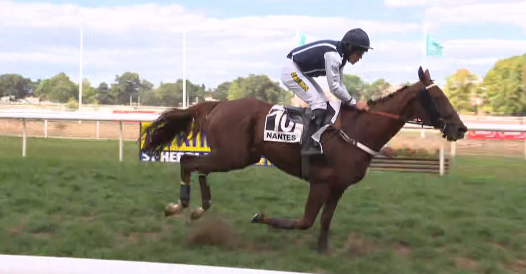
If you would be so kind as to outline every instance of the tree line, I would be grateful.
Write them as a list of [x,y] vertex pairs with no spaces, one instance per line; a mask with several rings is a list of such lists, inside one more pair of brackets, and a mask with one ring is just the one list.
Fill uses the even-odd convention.
[[446,78],[447,82],[444,91],[453,105],[459,112],[463,112],[510,115],[518,115],[522,116],[526,115],[526,54],[519,56],[514,56],[509,58],[498,60],[495,64],[486,74],[481,81],[479,76],[466,69],[460,69]]
[[[82,89],[82,104],[123,105],[138,104],[152,106],[182,106],[183,84],[182,79],[172,82],[161,83],[157,88],[148,80],[140,77],[138,73],[126,72],[121,75],[116,75],[113,83],[102,82],[95,88],[88,80],[84,79]],[[251,75],[222,83],[213,89],[202,84],[196,84],[187,79],[186,85],[187,95],[191,103],[204,100],[207,96],[217,100],[232,100],[248,96],[252,96],[268,102],[289,105],[293,96],[292,92],[282,88],[278,82],[274,82],[266,75]],[[6,74],[0,75],[0,97],[7,97],[12,100],[16,100],[31,96],[44,100],[59,103],[66,103],[78,106],[79,96],[79,86],[72,81],[69,76],[62,72],[48,79],[34,81],[19,74]],[[369,99],[376,95],[381,94],[384,89],[391,85],[382,79],[369,83],[365,82],[356,75],[345,75],[344,82],[350,94],[359,98]]]
[[[455,73],[447,77],[444,91],[455,108],[460,112],[482,112],[496,114],[526,115],[526,54],[497,61],[480,82],[480,77],[466,69],[460,69]],[[180,79],[175,82],[160,83],[158,87],[154,88],[154,84],[133,72],[126,72],[120,75],[116,75],[112,83],[101,83],[95,88],[88,80],[84,78],[82,89],[83,89],[82,102],[86,104],[125,105],[136,104],[139,100],[141,105],[173,107],[182,105],[183,81]],[[191,102],[202,101],[207,97],[219,100],[231,100],[248,96],[252,96],[268,102],[289,105],[293,96],[292,92],[282,88],[278,82],[274,82],[266,75],[255,75],[251,74],[246,77],[242,77],[222,83],[215,88],[207,87],[203,84],[197,84],[187,80],[187,95]],[[30,96],[49,101],[59,103],[78,104],[78,85],[62,72],[48,79],[39,79],[35,81],[18,74],[6,74],[0,75],[0,97],[6,97],[15,100]],[[355,75],[344,75],[344,84],[351,95],[362,100],[367,100],[381,95],[392,85],[381,78],[372,82],[367,82]]]

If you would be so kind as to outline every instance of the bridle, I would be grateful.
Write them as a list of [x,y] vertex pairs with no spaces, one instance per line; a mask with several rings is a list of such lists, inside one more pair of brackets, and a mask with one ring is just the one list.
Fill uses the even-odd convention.
[[421,119],[417,119],[414,121],[404,119],[399,115],[378,111],[369,111],[369,113],[386,117],[402,121],[406,123],[421,125],[422,127],[427,126],[431,126],[444,132],[446,125],[441,117],[439,112],[436,109],[434,102],[429,93],[429,89],[439,86],[435,83],[434,83],[427,86],[420,90],[417,97],[422,105],[423,108],[430,120],[430,123],[426,123]]
[[[419,91],[416,99],[418,99],[423,109],[426,113],[431,123],[425,123],[422,119],[418,119],[415,121],[410,121],[403,118],[399,115],[378,111],[367,111],[369,113],[403,121],[404,123],[408,123],[422,125],[431,126],[443,132],[446,130],[446,124],[440,115],[437,109],[433,99],[429,93],[429,89],[439,86],[435,83],[433,83],[427,86],[426,86]],[[341,128],[337,130],[338,133],[346,143],[353,145],[366,152],[374,156],[382,154],[373,150],[361,143],[351,138],[341,129]]]

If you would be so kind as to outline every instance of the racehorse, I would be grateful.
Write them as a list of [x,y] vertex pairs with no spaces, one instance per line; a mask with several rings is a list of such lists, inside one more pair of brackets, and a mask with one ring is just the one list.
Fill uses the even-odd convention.
[[[452,142],[463,138],[467,129],[439,86],[432,81],[428,69],[424,72],[420,66],[418,71],[419,81],[411,85],[407,85],[389,95],[368,102],[370,109],[365,111],[339,104],[329,104],[332,111],[325,122],[320,136],[323,154],[307,159],[300,155],[301,143],[298,139],[306,138],[300,128],[308,126],[309,109],[275,105],[251,97],[228,101],[201,102],[187,109],[173,109],[163,112],[145,131],[144,150],[151,154],[157,154],[177,136],[195,136],[198,131],[205,131],[211,152],[204,156],[184,155],[180,158],[181,182],[180,201],[176,204],[169,204],[164,211],[166,216],[178,214],[189,206],[191,173],[197,171],[201,189],[202,206],[191,212],[191,219],[200,218],[211,205],[211,193],[207,181],[207,175],[213,172],[227,172],[244,168],[259,162],[262,155],[276,167],[286,173],[308,181],[310,188],[303,217],[299,219],[271,218],[260,212],[253,217],[252,222],[269,225],[275,228],[305,230],[312,227],[322,206],[321,227],[317,247],[318,251],[324,253],[328,251],[330,225],[339,200],[346,189],[362,180],[372,160],[384,146],[408,121],[419,119],[423,125],[432,126],[443,133],[442,137]],[[264,140],[274,137],[274,141]]]

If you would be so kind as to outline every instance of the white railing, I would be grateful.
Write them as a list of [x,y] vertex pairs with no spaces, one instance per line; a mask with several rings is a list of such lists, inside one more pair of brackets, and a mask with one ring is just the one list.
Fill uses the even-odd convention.
[[303,274],[296,272],[287,272],[240,268],[235,268],[208,266],[203,266],[145,262],[129,261],[88,259],[57,257],[32,256],[18,255],[0,255],[0,273],[19,274],[108,274],[120,273],[127,274],[176,274],[180,273],[189,274],[207,273],[214,274]]
[[22,141],[22,156],[25,157],[27,149],[27,133],[26,120],[44,120],[46,125],[48,120],[59,120],[82,121],[112,121],[119,122],[119,161],[123,161],[123,122],[138,121],[153,121],[160,115],[156,114],[120,114],[98,113],[83,113],[61,112],[47,112],[43,113],[27,112],[0,112],[0,119],[21,119],[23,124]]
[[[27,149],[27,133],[26,120],[44,120],[45,126],[48,120],[92,121],[114,121],[119,123],[119,161],[123,161],[123,122],[145,122],[155,120],[160,114],[130,113],[125,114],[103,113],[62,112],[26,112],[0,111],[0,119],[21,119],[23,124],[22,141],[22,156],[25,157]],[[470,123],[466,124],[469,130],[484,131],[522,132],[526,132],[526,124],[490,124]],[[413,124],[405,124],[404,129],[410,130],[421,129],[421,126]],[[455,157],[456,143],[451,143],[452,156]],[[444,149],[442,145],[440,153],[441,167],[443,164],[443,159]],[[526,139],[524,142],[524,155],[526,159]],[[428,127],[424,127],[424,129],[433,129]]]

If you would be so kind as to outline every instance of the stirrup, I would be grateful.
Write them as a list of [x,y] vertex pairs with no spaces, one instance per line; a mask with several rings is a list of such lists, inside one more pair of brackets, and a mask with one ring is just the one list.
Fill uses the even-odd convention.
[[301,153],[302,156],[318,155],[322,154],[321,147],[317,142],[312,139],[312,136],[309,136],[306,143],[307,147],[306,148],[302,148]]

